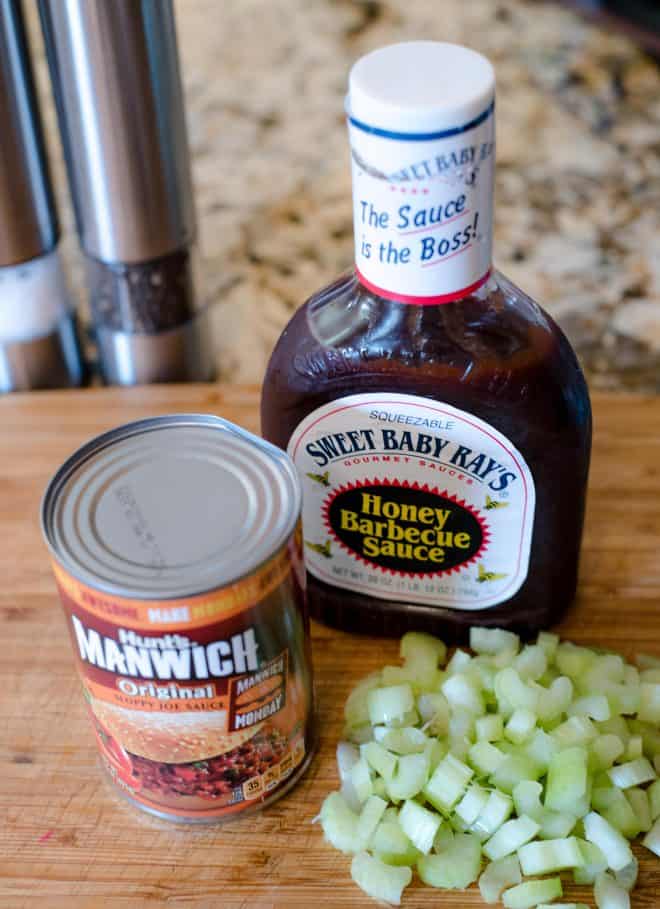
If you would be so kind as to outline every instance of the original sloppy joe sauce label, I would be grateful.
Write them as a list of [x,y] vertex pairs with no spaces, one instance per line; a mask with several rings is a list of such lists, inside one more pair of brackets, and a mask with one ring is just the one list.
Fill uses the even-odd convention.
[[305,728],[312,707],[307,636],[296,564],[300,562],[298,538],[253,574],[235,584],[183,600],[145,601],[109,596],[80,583],[55,562],[54,568],[94,729],[104,763],[117,785],[145,806],[185,818],[228,814],[267,796],[285,782],[306,757]]
[[508,439],[484,421],[449,405],[416,396],[393,394],[360,394],[336,400],[312,412],[295,430],[288,447],[304,485],[303,526],[306,568],[317,578],[330,584],[379,598],[468,610],[492,607],[514,596],[527,575],[535,501],[534,481],[525,460]]

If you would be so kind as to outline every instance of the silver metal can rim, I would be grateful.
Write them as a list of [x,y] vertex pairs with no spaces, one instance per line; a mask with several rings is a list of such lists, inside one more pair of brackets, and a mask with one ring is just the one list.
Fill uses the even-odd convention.
[[[201,413],[178,413],[147,418],[123,424],[94,437],[74,451],[57,470],[47,485],[40,505],[40,523],[43,536],[52,557],[66,572],[82,583],[105,594],[126,599],[149,601],[164,601],[202,595],[238,582],[254,573],[280,551],[290,540],[299,521],[302,507],[302,489],[295,467],[286,452],[248,431],[216,415]],[[224,439],[232,438],[250,446],[263,455],[266,461],[280,468],[286,482],[288,497],[284,517],[260,557],[233,573],[219,570],[217,576],[209,575],[201,585],[186,584],[169,593],[143,586],[135,586],[122,582],[110,582],[78,562],[58,544],[53,527],[58,511],[58,502],[67,484],[95,456],[115,445],[154,431],[183,427],[194,427],[222,431]]]

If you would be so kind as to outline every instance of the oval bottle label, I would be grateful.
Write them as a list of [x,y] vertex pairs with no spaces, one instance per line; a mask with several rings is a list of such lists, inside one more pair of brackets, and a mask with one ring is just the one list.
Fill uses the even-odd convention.
[[525,460],[507,438],[483,420],[450,405],[417,396],[381,393],[352,395],[327,404],[309,414],[293,432],[288,448],[303,481],[303,525],[306,569],[317,578],[335,586],[380,598],[465,610],[490,608],[512,598],[527,577],[535,501],[534,481]]

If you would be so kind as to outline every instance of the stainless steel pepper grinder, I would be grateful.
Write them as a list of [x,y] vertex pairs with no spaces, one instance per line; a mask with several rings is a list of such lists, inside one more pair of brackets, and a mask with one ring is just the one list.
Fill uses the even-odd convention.
[[63,276],[58,249],[58,227],[22,10],[20,0],[0,0],[0,392],[81,385],[84,373],[76,332],[75,317]]
[[40,0],[39,5],[81,246],[86,257],[90,303],[102,374],[106,382],[126,385],[165,381],[207,380],[213,377],[213,359],[206,312],[200,301],[195,284],[195,219],[183,102],[172,0]]

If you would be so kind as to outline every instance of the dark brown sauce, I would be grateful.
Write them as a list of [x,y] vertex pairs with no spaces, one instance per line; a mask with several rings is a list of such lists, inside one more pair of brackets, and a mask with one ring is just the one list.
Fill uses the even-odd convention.
[[532,473],[536,489],[536,506],[528,576],[514,597],[490,609],[467,611],[373,598],[323,583],[308,573],[309,604],[312,616],[330,625],[351,631],[397,635],[410,628],[425,629],[453,641],[465,640],[469,627],[474,624],[512,628],[526,636],[559,620],[575,596],[591,440],[591,411],[586,383],[571,346],[557,325],[529,298],[496,272],[483,287],[465,300],[438,306],[417,306],[384,300],[364,289],[353,275],[341,279],[308,301],[291,319],[272,354],[263,387],[261,419],[264,437],[285,449],[296,426],[309,413],[329,401],[355,393],[390,392],[413,394],[449,404],[482,418],[506,436],[523,455]]

